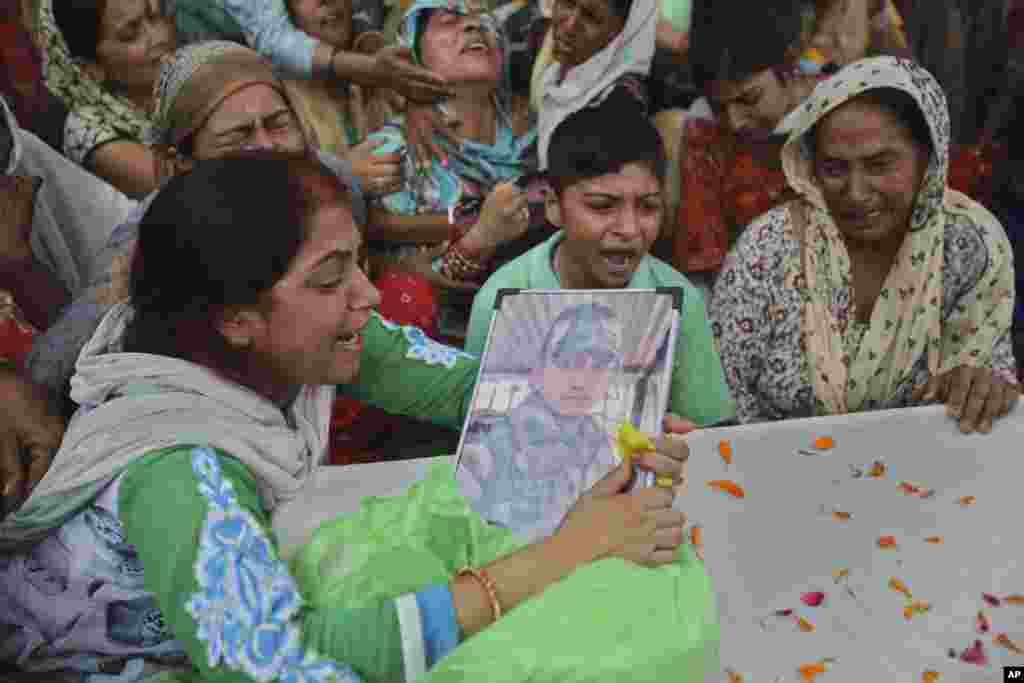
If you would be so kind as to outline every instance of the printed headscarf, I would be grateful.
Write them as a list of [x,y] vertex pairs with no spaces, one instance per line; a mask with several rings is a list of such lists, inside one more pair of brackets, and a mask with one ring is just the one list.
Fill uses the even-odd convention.
[[[965,218],[981,225],[996,221],[982,206],[946,186],[951,131],[945,93],[932,75],[912,61],[891,57],[875,57],[854,62],[817,86],[809,99],[796,111],[795,126],[781,154],[788,183],[802,197],[789,207],[804,217],[790,223],[791,229],[801,229],[802,257],[794,266],[800,270],[787,273],[787,283],[806,281],[802,336],[807,350],[815,394],[826,413],[837,414],[858,411],[871,396],[890,396],[907,380],[922,355],[933,377],[961,365],[984,366],[1012,313],[1013,282],[995,283],[996,299],[978,307],[970,330],[942,329],[944,238],[947,222]],[[845,242],[831,216],[814,174],[814,128],[832,111],[863,94],[882,88],[893,88],[909,95],[922,112],[931,133],[932,154],[915,199],[908,231],[873,308],[870,324],[854,358],[848,354],[844,335],[850,334],[849,321],[840,321],[834,313],[835,292],[852,290],[850,257]],[[1007,246],[997,241],[998,230],[982,230],[990,255],[999,256]]]
[[248,47],[230,41],[208,41],[185,46],[165,58],[154,91],[155,108],[152,128],[146,132],[149,144],[176,145],[203,127],[208,118],[224,100],[245,87],[257,84],[264,84],[276,90],[288,102],[288,96],[281,80],[266,59]]
[[92,127],[112,131],[112,138],[125,138],[133,140],[143,140],[150,124],[147,114],[124,97],[113,93],[87,74],[72,55],[64,38],[57,25],[53,10],[53,0],[39,0],[36,28],[36,40],[43,58],[43,71],[47,88],[63,101],[68,108]]

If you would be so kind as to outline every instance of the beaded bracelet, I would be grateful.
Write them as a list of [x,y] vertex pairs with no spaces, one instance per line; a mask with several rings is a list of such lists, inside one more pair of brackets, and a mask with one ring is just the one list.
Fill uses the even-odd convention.
[[486,270],[484,265],[469,258],[460,250],[456,244],[452,244],[444,254],[440,268],[441,274],[450,279],[460,281],[467,281],[480,275]]
[[493,618],[492,624],[502,617],[503,611],[497,592],[497,586],[485,569],[481,568],[474,568],[466,566],[456,572],[456,578],[464,576],[471,576],[483,589],[487,595],[492,610]]

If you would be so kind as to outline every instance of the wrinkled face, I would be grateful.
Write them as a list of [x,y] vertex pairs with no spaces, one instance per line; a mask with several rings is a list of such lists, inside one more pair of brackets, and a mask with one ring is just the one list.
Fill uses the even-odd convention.
[[776,73],[769,68],[738,82],[726,81],[718,81],[713,84],[711,90],[711,98],[716,110],[720,112],[729,129],[742,140],[752,143],[769,137],[793,105],[790,94]]
[[421,56],[425,66],[452,83],[498,83],[502,61],[502,56],[493,33],[485,29],[480,14],[464,15],[444,10],[435,10],[430,13],[420,41]]
[[624,19],[614,12],[608,0],[555,0],[552,10],[553,54],[555,60],[568,69],[581,65],[611,43],[623,30],[625,23]]
[[661,185],[656,176],[645,164],[632,163],[626,165],[618,172],[580,181],[548,196],[548,217],[555,226],[565,228],[565,237],[559,246],[560,258],[567,272],[572,274],[575,288],[626,288],[640,263],[657,237],[664,211]]
[[98,63],[103,72],[103,80],[118,84],[130,90],[144,92],[152,88],[159,74],[161,58],[177,48],[176,28],[173,19],[164,13],[161,0],[107,0],[101,20],[100,39],[96,49]]
[[308,34],[324,42],[342,49],[350,49],[353,37],[352,17],[353,11],[351,0],[291,0],[290,6],[296,27]]
[[886,108],[861,100],[853,100],[832,112],[818,124],[816,135],[815,175],[831,214],[844,238],[849,242],[866,245],[901,239],[908,229],[917,193],[927,168],[930,153],[913,140],[909,130]]
[[592,413],[606,397],[613,374],[615,356],[612,352],[595,351],[552,356],[539,371],[538,388],[547,403],[557,413],[571,417],[579,417]]
[[352,381],[358,373],[362,344],[360,332],[369,320],[371,310],[379,304],[379,294],[358,265],[357,261],[361,238],[349,208],[338,203],[320,208],[310,220],[309,235],[283,278],[271,288],[269,310],[259,313],[261,322],[251,336],[250,349],[288,385],[344,384]]
[[304,148],[305,140],[297,118],[288,104],[277,90],[265,84],[254,84],[237,91],[221,103],[195,135],[193,145],[193,156],[197,159],[215,158],[245,147],[252,147],[297,152]]

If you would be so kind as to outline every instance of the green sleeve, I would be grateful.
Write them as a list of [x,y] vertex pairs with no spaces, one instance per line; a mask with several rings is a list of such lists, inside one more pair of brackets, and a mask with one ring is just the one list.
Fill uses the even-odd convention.
[[322,680],[313,673],[338,672],[338,680],[404,680],[403,637],[394,600],[360,609],[311,609],[305,606],[286,564],[279,559],[269,519],[261,506],[255,480],[239,460],[209,448],[183,446],[154,451],[130,466],[121,482],[117,508],[128,541],[135,548],[143,566],[145,588],[152,593],[169,629],[182,645],[205,683],[246,683],[284,679],[291,673],[295,680]]
[[694,286],[685,287],[683,312],[677,337],[669,405],[669,411],[694,422],[702,428],[735,417],[735,407],[726,380],[720,357],[714,342],[701,291]]
[[363,332],[364,349],[361,357],[359,375],[353,383],[339,387],[340,393],[365,402],[391,413],[404,415],[461,430],[466,411],[470,405],[479,367],[477,357],[430,340],[419,328],[392,324],[374,313]]

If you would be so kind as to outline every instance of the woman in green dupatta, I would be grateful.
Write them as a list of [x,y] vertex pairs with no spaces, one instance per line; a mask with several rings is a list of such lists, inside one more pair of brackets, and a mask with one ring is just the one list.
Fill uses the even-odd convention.
[[[465,570],[368,605],[306,603],[288,566],[278,556],[270,518],[279,505],[300,496],[324,455],[334,387],[379,381],[416,388],[416,401],[457,406],[449,388],[417,385],[431,365],[473,364],[473,358],[425,339],[421,332],[384,323],[372,310],[379,297],[355,261],[361,239],[350,209],[348,192],[326,168],[308,158],[261,153],[203,162],[164,186],[143,219],[132,274],[132,302],[113,307],[81,354],[72,392],[80,405],[52,467],[24,506],[1,525],[0,620],[15,627],[8,644],[25,667],[89,671],[134,657],[178,664],[183,654],[204,682],[414,680],[456,655],[461,641],[518,620],[517,608],[557,583],[591,588],[570,575],[608,557],[607,567],[676,565],[685,517],[671,509],[682,479],[686,442],[666,437],[634,463],[671,479],[674,486],[627,492],[632,470],[624,463],[585,494],[552,537],[497,558],[473,559]],[[689,562],[672,575],[702,588],[703,600],[668,610],[683,609],[697,629],[715,621],[702,567]],[[462,523],[493,536],[458,497],[449,496],[447,519],[435,532],[450,537]],[[699,640],[670,653],[673,661],[687,661],[697,676],[715,649]],[[406,340],[386,364],[363,367],[363,347]],[[636,584],[616,583],[620,599],[635,601]],[[619,639],[619,626],[598,624],[586,627]],[[641,585],[650,570],[636,569],[633,575]],[[277,230],[252,230],[267,223]]]

